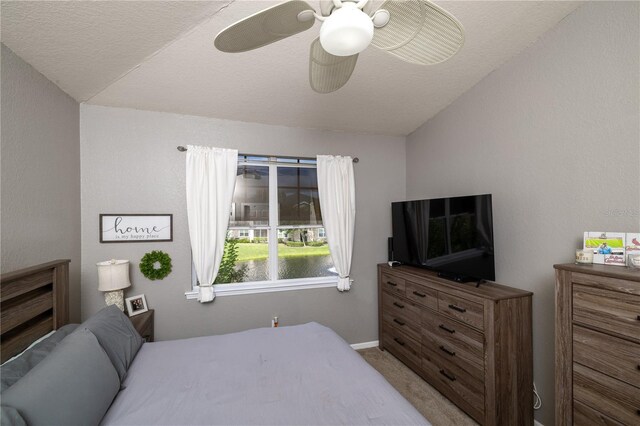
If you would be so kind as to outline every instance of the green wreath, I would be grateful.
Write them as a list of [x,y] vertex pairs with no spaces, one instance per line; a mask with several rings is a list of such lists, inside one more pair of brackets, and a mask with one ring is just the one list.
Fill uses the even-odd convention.
[[171,259],[169,255],[161,251],[151,251],[153,252],[146,253],[141,260],[139,266],[140,270],[145,277],[151,280],[162,280],[171,272],[172,268]]

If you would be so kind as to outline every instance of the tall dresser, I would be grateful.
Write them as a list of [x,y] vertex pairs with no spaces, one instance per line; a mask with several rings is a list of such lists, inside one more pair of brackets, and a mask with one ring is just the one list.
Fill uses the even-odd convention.
[[440,278],[433,272],[408,266],[391,267],[382,263],[378,268],[379,292],[379,348],[390,352],[482,425],[533,425],[533,393],[531,314],[531,293],[493,283],[482,284],[478,289],[474,284],[460,284]]
[[556,399],[556,425],[640,425],[640,271],[615,266],[562,264],[553,266],[556,270],[555,381]]

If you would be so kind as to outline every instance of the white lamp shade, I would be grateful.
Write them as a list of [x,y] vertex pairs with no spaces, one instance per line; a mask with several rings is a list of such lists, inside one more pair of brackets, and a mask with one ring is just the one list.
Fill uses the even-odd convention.
[[123,289],[131,286],[129,278],[129,260],[114,260],[99,262],[97,263],[98,273],[98,291],[114,291]]
[[368,47],[372,40],[374,31],[374,27],[370,17],[365,13],[356,7],[355,3],[349,2],[345,2],[342,7],[334,11],[323,23],[320,30],[320,42],[325,51],[336,56],[350,56],[361,52]]

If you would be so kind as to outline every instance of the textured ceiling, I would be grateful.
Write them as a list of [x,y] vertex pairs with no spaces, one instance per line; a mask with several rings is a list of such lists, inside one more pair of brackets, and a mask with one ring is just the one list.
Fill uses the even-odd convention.
[[26,61],[78,101],[87,100],[161,48],[215,13],[230,1],[211,2],[193,1],[2,1],[1,6],[2,42]]
[[457,16],[466,29],[466,43],[458,55],[443,64],[427,67],[405,63],[386,53],[371,47],[361,54],[350,82],[337,92],[324,95],[313,92],[308,83],[308,48],[320,29],[318,23],[308,31],[257,50],[236,54],[221,53],[213,47],[213,39],[220,30],[238,20],[278,2],[237,0],[226,8],[222,2],[80,2],[12,4],[2,10],[2,34],[8,46],[75,98],[93,104],[172,112],[279,125],[401,135],[410,133],[503,63],[532,43],[578,6],[579,2],[549,1],[441,1],[435,2]]

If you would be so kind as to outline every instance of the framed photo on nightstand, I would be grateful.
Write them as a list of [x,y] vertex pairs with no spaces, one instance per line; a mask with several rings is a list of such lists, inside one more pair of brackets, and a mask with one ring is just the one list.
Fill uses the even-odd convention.
[[127,310],[130,317],[149,311],[144,293],[140,295],[134,296],[125,299]]

